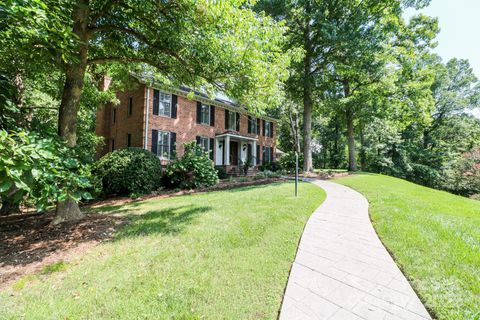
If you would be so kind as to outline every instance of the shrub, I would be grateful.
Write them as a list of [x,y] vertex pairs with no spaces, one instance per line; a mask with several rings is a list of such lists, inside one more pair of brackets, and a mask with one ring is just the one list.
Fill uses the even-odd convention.
[[218,178],[220,179],[224,179],[228,178],[228,177],[225,167],[221,166],[216,166],[215,168],[217,172]]
[[90,168],[79,161],[76,149],[67,147],[65,143],[57,137],[43,137],[34,132],[22,131],[8,133],[4,130],[0,130],[0,195],[2,202],[2,210],[7,206],[18,206],[22,201],[26,201],[30,204],[35,205],[38,211],[42,211],[48,206],[67,199],[78,201],[82,199],[91,199],[91,194],[85,190],[91,187],[90,180]]
[[181,159],[178,159],[170,163],[167,167],[165,176],[168,181],[167,181],[171,187],[178,187],[184,189],[212,186],[218,183],[218,175],[212,162],[209,158],[207,153],[199,146],[194,142],[184,144],[184,154]]
[[[295,171],[295,153],[291,152],[289,152],[281,157],[278,162],[281,168],[287,172],[288,173],[294,173]],[[299,167],[299,171],[301,171],[303,166],[303,155],[299,155],[298,160]]]
[[162,169],[159,159],[151,152],[140,148],[128,148],[117,150],[107,154],[96,163],[93,171],[103,195],[111,195],[115,194],[120,195],[135,195],[148,193],[160,188]]
[[261,171],[257,173],[255,177],[258,179],[267,178],[273,178],[280,177],[280,174],[276,172],[268,171],[270,170],[264,170],[266,171]]
[[281,168],[279,163],[277,162],[265,162],[267,163],[263,163],[260,167],[261,172],[262,171],[266,171],[266,170],[274,172],[279,171]]

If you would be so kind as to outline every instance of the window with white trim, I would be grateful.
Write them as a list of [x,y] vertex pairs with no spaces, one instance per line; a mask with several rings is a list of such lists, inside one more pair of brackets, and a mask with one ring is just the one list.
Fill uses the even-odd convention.
[[266,121],[265,124],[265,131],[264,136],[271,137],[272,123],[273,122]]
[[229,112],[228,117],[228,129],[231,130],[236,130],[237,126],[236,125],[237,118],[236,120],[237,114],[236,112]]
[[250,124],[250,133],[257,134],[258,134],[258,126],[257,119],[252,117],[249,117],[248,120]]
[[167,93],[161,92],[159,94],[159,115],[170,117],[171,117],[172,99],[172,95]]
[[170,132],[166,131],[159,131],[158,134],[158,142],[157,155],[161,158],[159,159],[169,160],[170,158],[170,149],[171,151],[170,144]]
[[200,137],[199,140],[199,145],[203,148],[205,152],[209,152],[210,150],[210,139],[206,137]]
[[210,107],[211,106],[202,104],[201,106],[200,115],[200,123],[203,124],[210,125]]

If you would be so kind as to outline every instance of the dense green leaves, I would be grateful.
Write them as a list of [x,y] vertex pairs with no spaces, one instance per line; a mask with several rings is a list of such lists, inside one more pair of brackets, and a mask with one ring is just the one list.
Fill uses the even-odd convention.
[[91,186],[89,180],[90,175],[89,167],[82,164],[78,159],[74,151],[66,147],[64,143],[54,138],[42,138],[37,134],[25,131],[15,132],[10,134],[0,129],[0,195],[4,198],[8,198],[15,203],[19,203],[24,200],[29,204],[35,205],[39,211],[44,210],[48,205],[52,205],[59,201],[63,201],[69,198],[78,201],[82,199],[91,199],[91,195],[87,191]]
[[184,144],[184,155],[179,159],[174,160],[167,166],[165,174],[165,179],[168,185],[172,187],[178,187],[184,189],[189,189],[212,186],[218,183],[218,175],[213,163],[201,146],[197,145],[196,142]]
[[109,153],[103,157],[94,165],[93,174],[94,174],[97,193],[104,196],[119,195],[127,195],[136,196],[157,190],[160,186],[162,174],[162,167],[160,161],[152,152],[138,148],[125,148]]

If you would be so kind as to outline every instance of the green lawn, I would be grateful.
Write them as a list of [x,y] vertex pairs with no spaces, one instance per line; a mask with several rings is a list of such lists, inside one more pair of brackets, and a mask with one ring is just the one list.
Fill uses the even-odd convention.
[[427,307],[440,319],[480,319],[480,202],[424,187],[395,178],[370,174],[363,174],[339,179],[335,181],[351,187],[366,195],[370,203],[370,214],[376,230],[389,251],[393,253],[397,263],[411,280],[414,287]]
[[115,240],[101,245],[70,263],[52,267],[52,273],[44,272],[36,277],[20,280],[21,284],[0,294],[0,318],[15,319],[23,317],[27,319],[275,319],[280,306],[289,271],[296,252],[297,245],[307,219],[325,198],[324,192],[319,188],[310,184],[300,183],[300,199],[293,198],[293,183],[281,183],[272,185],[261,186],[141,202],[107,210],[132,216],[132,222],[118,232]]

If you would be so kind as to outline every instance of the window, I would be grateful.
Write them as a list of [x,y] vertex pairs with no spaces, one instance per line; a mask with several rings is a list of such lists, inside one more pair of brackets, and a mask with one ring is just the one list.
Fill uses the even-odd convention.
[[199,145],[203,148],[205,152],[209,152],[210,150],[210,139],[206,137],[199,137]]
[[233,112],[229,112],[228,119],[228,129],[231,130],[236,130],[237,128],[236,124],[237,118],[236,120],[237,114],[238,113]]
[[273,148],[271,147],[264,147],[263,152],[263,163],[268,163],[273,162]]
[[267,121],[265,121],[265,129],[264,136],[271,137],[272,137],[272,123]]
[[210,125],[210,107],[211,106],[202,104],[201,106],[200,117],[200,123]]
[[248,127],[249,129],[248,133],[258,134],[258,126],[257,119],[249,116],[248,119],[249,123]]
[[170,159],[170,132],[160,131],[158,133],[158,149],[157,154],[161,159],[165,159],[166,160]]
[[116,108],[113,108],[112,113],[112,119],[113,123],[116,123]]
[[171,117],[171,108],[172,96],[173,95],[161,92],[159,94],[159,114],[163,116]]
[[129,133],[127,133],[127,147],[131,147],[131,134]]
[[131,97],[129,97],[129,101],[128,105],[127,114],[129,116],[131,116],[133,112],[133,98]]

